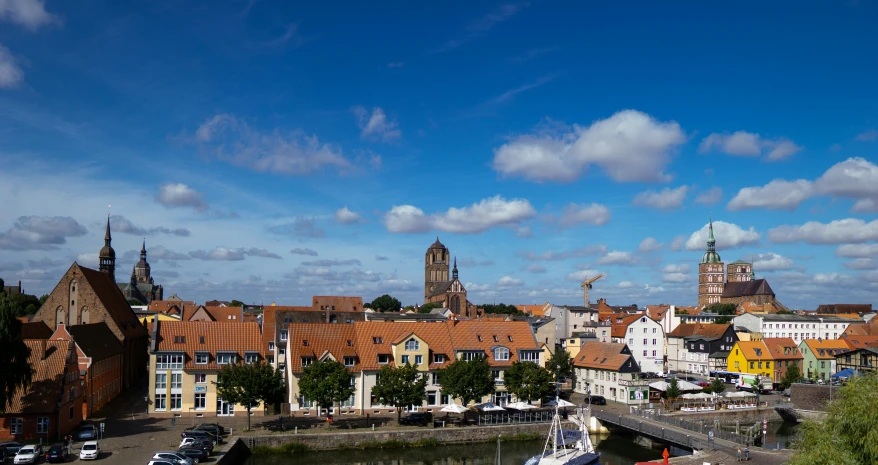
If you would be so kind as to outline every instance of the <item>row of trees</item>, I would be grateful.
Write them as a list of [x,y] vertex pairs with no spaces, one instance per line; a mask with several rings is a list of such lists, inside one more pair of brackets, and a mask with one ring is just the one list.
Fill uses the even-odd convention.
[[15,295],[10,295],[5,292],[3,281],[0,279],[0,349],[0,390],[0,414],[4,413],[7,403],[14,395],[17,389],[26,387],[30,382],[33,373],[33,369],[28,362],[30,350],[21,338],[21,323],[17,318],[20,314],[20,302]]
[[7,303],[13,311],[14,315],[19,317],[23,316],[32,315],[36,313],[42,305],[48,298],[47,293],[38,298],[36,296],[28,294],[9,294],[5,293],[5,283],[3,279],[0,279],[0,293],[4,293],[7,299]]
[[[399,300],[387,294],[385,294],[374,299],[372,302],[364,303],[364,308],[370,308],[379,312],[389,312],[398,311],[403,307]],[[526,314],[513,305],[500,304],[485,304],[480,306],[486,314],[505,314],[521,316]],[[432,309],[442,307],[440,303],[431,302],[423,305],[418,308],[419,313],[429,313]],[[416,306],[410,305],[403,308],[412,311]]]

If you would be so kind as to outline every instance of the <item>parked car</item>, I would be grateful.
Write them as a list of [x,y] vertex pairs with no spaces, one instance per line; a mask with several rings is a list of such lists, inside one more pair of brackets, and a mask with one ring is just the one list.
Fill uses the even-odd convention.
[[47,463],[66,462],[68,453],[69,453],[67,445],[63,443],[53,443],[47,450],[45,454],[45,460]]
[[20,448],[17,452],[14,458],[14,464],[33,464],[37,462],[42,453],[42,447],[39,445],[27,445]]
[[399,420],[399,425],[420,426],[425,425],[427,417],[425,413],[411,413],[404,416]]
[[204,431],[209,433],[215,437],[218,442],[222,442],[222,435],[219,429],[213,425],[203,424],[192,428],[193,431]]
[[172,462],[164,460],[152,460],[146,465],[178,465],[174,462]]
[[204,438],[198,438],[191,437],[187,438],[183,438],[178,448],[191,447],[199,448],[206,450],[209,455],[212,452],[214,447],[212,440]]
[[4,443],[0,443],[0,448],[5,448],[6,452],[9,457],[14,456],[24,445],[23,443],[15,442],[6,442]]
[[98,441],[86,441],[82,446],[80,450],[79,457],[80,460],[91,460],[98,459],[100,455],[101,450],[100,445]]
[[198,425],[197,424],[195,428],[208,427],[214,427],[218,430],[221,435],[225,435],[226,433],[225,428],[219,424],[217,423],[202,423]]
[[194,465],[197,461],[177,452],[171,451],[157,451],[152,458],[154,460],[164,460],[181,465]]
[[97,430],[95,426],[91,424],[87,424],[80,426],[75,436],[79,440],[88,441],[97,439]]
[[215,436],[207,431],[197,430],[185,430],[181,433],[181,437],[185,438],[189,437],[205,439],[209,439],[211,441],[215,444],[219,444],[219,439]]
[[591,395],[593,396],[589,396],[588,403],[589,403],[593,405],[606,405],[606,399],[602,396],[597,396]]
[[196,463],[209,457],[209,453],[202,449],[195,447],[186,447],[178,449],[177,453],[191,459]]
[[706,381],[699,381],[695,383],[698,386],[705,388],[710,386],[710,383]]

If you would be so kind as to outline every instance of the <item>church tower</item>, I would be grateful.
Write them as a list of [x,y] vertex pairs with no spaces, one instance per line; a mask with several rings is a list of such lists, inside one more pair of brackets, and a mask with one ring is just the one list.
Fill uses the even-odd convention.
[[709,225],[707,244],[707,250],[704,254],[698,269],[699,286],[698,291],[698,305],[710,305],[715,303],[719,303],[723,292],[725,280],[724,265],[715,247],[716,243],[713,230],[711,217]]
[[439,285],[449,281],[449,250],[439,241],[438,236],[436,240],[427,250],[425,256],[425,301]]
[[100,271],[108,274],[113,282],[115,283],[115,252],[111,245],[110,215],[108,214],[105,236],[105,245],[101,250],[99,256],[99,269]]
[[150,266],[147,260],[147,253],[145,247],[145,238],[140,253],[140,260],[135,266],[134,272],[136,276],[136,283],[153,283],[150,274]]

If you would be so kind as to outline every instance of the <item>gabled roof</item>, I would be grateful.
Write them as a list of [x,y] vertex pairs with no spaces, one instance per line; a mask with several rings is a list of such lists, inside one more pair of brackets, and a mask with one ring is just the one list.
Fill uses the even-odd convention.
[[123,347],[107,325],[103,322],[98,323],[75,325],[66,327],[67,332],[73,337],[74,341],[93,362],[97,362],[121,353],[123,352]]
[[634,371],[640,371],[636,361],[625,344],[617,343],[607,343],[592,341],[588,341],[583,343],[577,356],[574,360],[574,366],[584,368],[617,371],[624,367],[627,363],[631,363]]
[[132,337],[145,336],[146,330],[141,324],[116,283],[111,280],[109,275],[103,272],[87,268],[79,265],[81,274],[106,309],[109,315],[126,337]]
[[183,312],[182,321],[190,321],[202,311],[211,321],[220,321],[243,322],[243,307],[211,306],[200,306],[196,307],[187,307]]
[[450,288],[453,283],[453,280],[449,281],[443,282],[436,286],[433,290],[428,297],[432,297],[438,295],[446,293]]
[[[513,321],[497,322],[474,320],[464,320],[456,322],[449,322],[453,346],[455,350],[484,350],[487,360],[492,366],[510,366],[514,362],[519,360],[519,350],[538,350],[539,346],[529,323],[525,321]],[[495,360],[493,349],[498,346],[507,347],[510,352],[509,360]]]
[[799,351],[796,342],[791,338],[764,338],[763,341],[764,345],[770,350],[772,357],[776,360],[800,360],[804,358]]
[[197,307],[196,303],[193,301],[183,301],[174,295],[170,298],[165,300],[157,300],[151,301],[148,307],[148,310],[166,313],[176,312],[177,313],[181,313],[188,307]]
[[48,339],[52,336],[52,331],[43,321],[38,321],[34,322],[30,322],[22,323],[21,330],[21,339]]
[[862,336],[856,335],[858,336],[845,336],[841,339],[852,349],[857,349],[874,347],[878,347],[878,335],[872,335]]
[[702,338],[708,341],[721,338],[732,324],[711,324],[689,323],[679,325],[672,331],[668,333],[668,337],[686,338],[691,337],[697,337]]
[[844,339],[830,340],[806,339],[803,342],[811,352],[816,359],[834,359],[837,353],[849,351],[850,347]]
[[747,296],[766,295],[774,296],[775,294],[765,279],[758,279],[746,282],[731,282],[725,283],[723,290],[722,297],[726,298],[743,297]]
[[737,341],[735,348],[739,349],[744,357],[749,361],[766,360],[775,360],[771,352],[762,341]]
[[[360,361],[356,348],[356,337],[355,324],[303,323],[293,323],[288,326],[289,330],[287,356],[290,369],[293,373],[302,373],[302,357],[312,357],[316,360],[328,353],[338,362],[343,363],[346,356],[355,358],[355,366],[350,370],[355,371],[360,369]],[[306,340],[308,345],[304,345]]]
[[[454,359],[454,353],[449,325],[444,323],[364,321],[351,324],[347,324],[343,326],[353,326],[356,334],[356,350],[360,357],[360,369],[365,370],[378,370],[382,366],[378,364],[378,354],[392,354],[393,341],[407,335],[414,334],[429,346],[430,354],[430,369],[444,367]],[[446,362],[441,364],[435,364],[432,354],[444,354]],[[391,359],[389,365],[395,365],[396,361]]]
[[626,334],[628,326],[645,316],[645,312],[631,315],[618,315],[614,314],[611,320],[612,322],[611,337],[618,338],[624,338]]
[[18,388],[8,400],[4,414],[52,413],[57,411],[62,388],[65,368],[67,366],[71,345],[70,341],[62,340],[29,340],[23,340],[31,352],[27,361],[34,370],[30,384],[24,389]]
[[[238,354],[238,361],[243,361],[245,353],[257,353],[264,355],[259,325],[257,323],[197,321],[184,322],[170,321],[155,321],[157,335],[153,342],[153,352],[184,352],[186,356],[184,369],[196,369],[213,370],[218,369],[215,356],[217,352],[226,352]],[[210,352],[209,363],[205,365],[195,365],[194,356],[196,352]]]
[[669,305],[662,304],[660,305],[647,305],[647,311],[650,318],[656,321],[659,321],[663,319],[666,313],[670,309]]

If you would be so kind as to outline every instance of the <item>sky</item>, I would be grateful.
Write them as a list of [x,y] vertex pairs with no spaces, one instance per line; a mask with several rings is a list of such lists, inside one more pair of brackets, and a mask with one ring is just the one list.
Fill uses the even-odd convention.
[[878,6],[874,1],[738,2],[728,5],[699,2],[273,2],[268,0],[136,1],[0,0],[0,277],[36,295],[50,292],[73,261],[96,269],[107,215],[111,213],[118,282],[126,282],[145,239],[155,281],[186,300],[237,299],[250,303],[309,304],[312,295],[362,295],[367,302],[387,292],[406,304],[423,303],[424,254],[438,236],[455,257],[471,303],[582,304],[581,279],[603,273],[589,294],[613,304],[696,304],[698,269],[711,216],[723,261],[748,260],[788,307],[811,309],[822,303],[878,303]]

